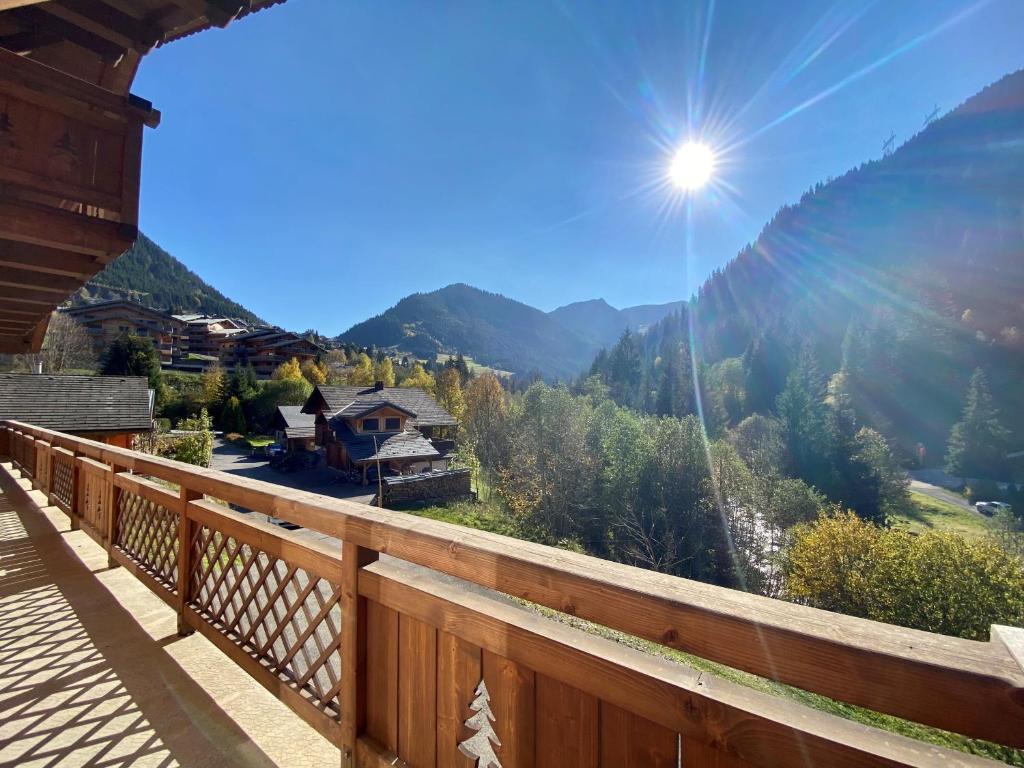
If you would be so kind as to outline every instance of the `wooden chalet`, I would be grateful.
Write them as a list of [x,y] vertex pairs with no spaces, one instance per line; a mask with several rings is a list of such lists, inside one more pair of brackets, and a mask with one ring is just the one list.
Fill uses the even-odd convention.
[[158,126],[160,115],[149,102],[129,93],[143,55],[155,48],[212,26],[225,26],[233,20],[281,0],[0,0],[0,353],[38,352],[52,312],[107,264],[130,247],[137,238],[143,128]]
[[64,314],[78,322],[85,330],[93,344],[93,353],[100,359],[114,340],[125,334],[151,338],[159,354],[161,366],[170,366],[182,353],[185,342],[185,324],[174,317],[127,300],[116,300],[73,307],[62,310]]
[[384,387],[379,381],[373,388],[323,386],[316,386],[302,411],[315,417],[316,444],[325,448],[327,464],[335,469],[360,471],[365,485],[370,471],[380,465],[381,473],[404,474],[447,469],[449,453],[453,446],[452,440],[432,439],[443,430],[457,426],[457,420],[437,403],[424,389],[416,388]]
[[220,362],[229,368],[251,364],[258,378],[269,378],[277,367],[295,357],[301,364],[310,360],[315,360],[326,352],[323,348],[294,333],[278,329],[262,328],[245,333],[229,336],[223,340],[220,346]]
[[222,343],[232,336],[247,333],[250,328],[242,321],[237,319],[211,316],[203,314],[180,314],[173,317],[184,325],[185,340],[183,351],[190,355],[197,355],[210,358],[220,358]]
[[276,442],[286,446],[289,452],[315,449],[315,417],[311,414],[303,413],[303,406],[278,406],[270,426],[274,431]]
[[132,448],[134,435],[151,431],[153,418],[153,393],[145,377],[20,374],[0,374],[0,418],[26,421],[78,436],[125,448]]

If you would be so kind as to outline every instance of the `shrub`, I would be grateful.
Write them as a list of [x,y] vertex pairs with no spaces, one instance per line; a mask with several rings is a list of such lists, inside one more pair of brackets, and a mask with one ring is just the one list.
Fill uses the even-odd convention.
[[181,420],[178,424],[178,429],[190,433],[181,436],[176,442],[174,452],[174,458],[179,461],[203,467],[209,466],[212,456],[213,441],[212,422],[205,408],[197,416]]
[[785,595],[790,599],[816,607],[908,627],[971,639],[986,640],[992,623],[1024,625],[1024,563],[991,541],[966,539],[958,534],[931,532],[918,536],[903,531],[881,528],[858,518],[854,513],[843,513],[795,528],[793,540],[785,558]]

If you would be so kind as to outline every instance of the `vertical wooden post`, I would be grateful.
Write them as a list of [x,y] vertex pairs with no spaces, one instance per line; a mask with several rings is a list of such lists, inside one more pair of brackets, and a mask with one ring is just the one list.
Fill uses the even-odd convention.
[[341,671],[340,710],[342,746],[342,768],[355,768],[356,740],[365,729],[366,645],[366,601],[358,595],[359,570],[379,559],[379,552],[344,541],[342,547],[342,573],[343,577],[341,597]]
[[179,492],[178,556],[177,563],[178,567],[177,580],[178,604],[177,633],[183,637],[191,634],[196,630],[188,624],[185,614],[185,609],[191,598],[191,581],[190,577],[191,561],[191,548],[193,525],[188,516],[188,507],[190,501],[203,498],[203,494],[181,485]]
[[81,529],[80,518],[81,513],[79,508],[82,502],[83,495],[80,489],[80,480],[81,476],[79,458],[78,452],[74,452],[72,456],[71,492],[70,513],[70,528],[72,531]]
[[108,555],[107,562],[109,568],[117,568],[119,564],[112,554],[118,535],[118,515],[121,493],[122,489],[115,484],[116,476],[127,468],[117,465],[111,465],[106,492],[105,502],[108,513],[105,520],[105,530],[102,532]]

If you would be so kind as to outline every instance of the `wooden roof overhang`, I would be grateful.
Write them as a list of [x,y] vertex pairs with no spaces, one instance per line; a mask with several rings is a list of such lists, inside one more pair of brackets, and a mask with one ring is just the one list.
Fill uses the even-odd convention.
[[230,21],[283,0],[0,0],[0,353],[32,352],[40,349],[51,312],[106,265],[130,247],[138,236],[138,209],[143,127],[155,127],[161,117],[149,102],[129,93],[142,56],[154,48],[213,26],[226,26]]

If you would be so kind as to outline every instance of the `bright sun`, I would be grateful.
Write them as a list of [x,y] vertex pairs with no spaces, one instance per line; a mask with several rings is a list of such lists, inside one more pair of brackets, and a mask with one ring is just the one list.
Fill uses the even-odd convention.
[[684,190],[696,190],[704,186],[710,179],[715,169],[715,156],[711,149],[705,144],[691,141],[685,144],[678,150],[673,158],[669,174],[672,183],[677,187]]

